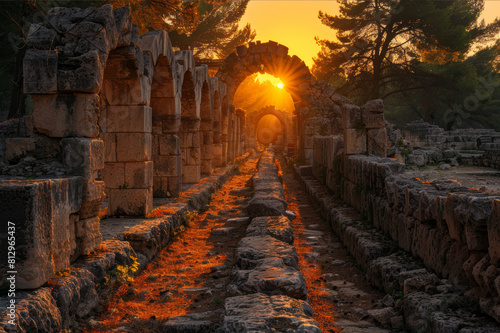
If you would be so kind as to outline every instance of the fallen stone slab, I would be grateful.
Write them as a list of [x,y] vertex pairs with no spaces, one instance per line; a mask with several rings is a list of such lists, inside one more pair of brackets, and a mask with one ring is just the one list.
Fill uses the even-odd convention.
[[235,270],[231,278],[232,282],[228,287],[228,293],[241,294],[263,293],[267,295],[284,295],[298,299],[307,300],[307,292],[305,280],[301,272],[294,268],[286,265],[281,258],[265,258],[259,266],[251,270]]
[[291,221],[287,217],[282,215],[283,216],[276,216],[258,217],[254,218],[250,224],[247,229],[247,236],[260,236],[269,235],[277,239],[289,244],[293,244],[294,238]]
[[252,269],[260,265],[265,258],[281,258],[285,264],[298,270],[298,256],[296,252],[295,247],[282,241],[278,240],[271,236],[268,235],[264,236],[256,236],[246,237],[240,240],[237,251],[236,259],[237,267],[241,269]]
[[250,217],[271,216],[279,216],[284,214],[287,208],[287,204],[285,200],[276,197],[272,197],[268,195],[258,195],[256,194],[249,202],[247,206],[247,211]]
[[187,314],[187,315],[175,317],[170,317],[161,327],[161,332],[168,333],[204,333],[213,331],[214,322],[218,321],[222,313],[221,309],[216,311],[212,311],[200,313]]
[[297,300],[284,295],[269,296],[259,293],[249,295],[226,298],[225,313],[221,326],[216,332],[219,333],[237,333],[256,332],[269,333],[273,332],[306,333],[320,333],[321,331],[317,322],[311,319],[313,311],[310,305],[306,302],[301,300]]

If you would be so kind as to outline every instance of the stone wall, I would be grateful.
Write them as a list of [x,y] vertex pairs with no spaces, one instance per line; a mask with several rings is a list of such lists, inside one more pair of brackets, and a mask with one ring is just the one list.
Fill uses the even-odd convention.
[[496,152],[500,147],[500,134],[492,129],[458,129],[450,131],[446,131],[436,125],[432,125],[421,120],[417,120],[407,124],[403,132],[404,140],[411,145],[410,151],[406,161],[407,164],[413,164],[419,166],[423,166],[427,164],[434,164],[445,163],[454,166],[460,164],[483,166],[498,168],[498,162],[496,158]]
[[[318,177],[321,182],[340,196],[343,201],[352,207],[375,228],[382,231],[396,242],[401,249],[420,259],[429,270],[450,281],[455,285],[467,286],[467,294],[478,301],[482,310],[500,322],[500,239],[499,235],[500,223],[500,195],[496,192],[484,192],[464,187],[454,181],[449,180],[424,183],[406,174],[404,165],[389,159],[375,156],[335,154],[328,159],[324,157],[329,152],[338,151],[339,138],[315,138],[315,161],[313,168],[315,174],[328,175],[331,171],[335,176]],[[338,181],[326,181],[333,178]]]
[[[228,102],[227,87],[216,78],[209,78],[207,66],[196,66],[191,51],[173,51],[167,32],[153,31],[139,37],[137,27],[133,25],[128,7],[113,9],[109,4],[96,8],[53,8],[47,14],[45,22],[32,25],[27,42],[28,49],[24,61],[24,92],[32,96],[34,107],[32,115],[0,124],[0,186],[2,213],[1,227],[6,231],[8,219],[19,225],[17,237],[24,242],[18,246],[24,251],[18,263],[20,272],[18,288],[37,288],[80,256],[96,250],[101,243],[100,220],[105,215],[145,216],[153,209],[153,196],[167,197],[180,195],[183,184],[195,183],[212,173],[213,165],[222,166],[244,153],[244,113],[236,112]],[[2,266],[2,278],[7,270]]]

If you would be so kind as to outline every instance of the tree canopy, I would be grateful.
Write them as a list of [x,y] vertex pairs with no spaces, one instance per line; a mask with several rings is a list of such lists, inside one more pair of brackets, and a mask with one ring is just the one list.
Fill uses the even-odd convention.
[[245,12],[249,0],[230,1],[230,2],[220,5],[216,5],[201,1],[199,9],[200,14],[200,18],[196,23],[196,28],[192,31],[184,31],[174,30],[169,34],[173,45],[182,49],[187,49],[192,50],[195,58],[213,58],[224,59],[238,46],[252,41],[255,37],[255,33],[248,24],[241,29],[239,29],[238,23]]
[[[361,103],[369,99],[384,98],[387,103],[393,102],[397,109],[410,110],[427,121],[433,122],[439,109],[453,108],[458,101],[478,89],[479,78],[495,72],[494,65],[498,58],[498,47],[492,43],[500,28],[499,19],[488,25],[477,21],[484,7],[483,0],[457,0],[453,1],[431,0],[414,1],[410,0],[338,0],[340,4],[339,15],[333,16],[320,11],[319,16],[322,23],[335,30],[337,41],[316,39],[322,50],[314,60],[313,74],[333,84],[354,101]],[[485,99],[479,104],[489,102]]]
[[139,28],[141,34],[151,30],[167,30],[173,46],[183,50],[192,50],[195,57],[200,58],[224,58],[232,52],[236,46],[250,42],[254,39],[255,33],[248,24],[240,30],[238,24],[245,11],[249,0],[221,0],[217,1],[203,0],[184,1],[180,0],[108,0],[115,7],[130,6],[132,14],[133,21]]

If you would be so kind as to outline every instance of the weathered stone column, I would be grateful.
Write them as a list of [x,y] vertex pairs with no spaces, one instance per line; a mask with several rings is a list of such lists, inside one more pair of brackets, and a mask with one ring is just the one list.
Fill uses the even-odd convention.
[[228,137],[229,129],[229,114],[228,110],[223,108],[222,111],[222,124],[221,137],[222,159],[222,166],[226,165],[228,161],[228,141],[229,135]]
[[165,117],[153,117],[153,140],[152,144],[154,168],[153,177],[153,197],[175,197],[179,196],[181,188],[181,158],[179,137],[174,133],[177,133],[179,122],[174,116],[171,120]]
[[199,117],[194,116],[188,117],[183,116],[179,132],[180,145],[182,162],[182,184],[187,183],[187,184],[200,182],[201,176],[201,162],[200,155],[201,151],[200,132],[200,125],[201,121]]
[[205,118],[201,120],[200,132],[201,148],[201,174],[205,175],[209,175],[212,173],[213,163],[213,122],[211,118]]
[[142,105],[125,106],[115,105],[109,105],[106,111],[106,131],[105,138],[106,142],[105,161],[105,167],[102,173],[106,185],[109,202],[110,215],[129,215],[144,216],[152,210],[153,186],[152,139],[152,108]]
[[235,129],[235,124],[234,113],[232,109],[231,109],[229,113],[228,120],[228,134],[227,155],[227,160],[228,162],[233,160],[234,158],[234,149]]

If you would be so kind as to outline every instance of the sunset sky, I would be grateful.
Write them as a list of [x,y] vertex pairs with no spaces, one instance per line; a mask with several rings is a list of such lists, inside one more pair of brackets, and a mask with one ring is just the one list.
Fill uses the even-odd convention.
[[[257,34],[256,40],[266,41],[273,40],[282,44],[290,48],[289,54],[299,56],[310,68],[313,63],[312,58],[318,53],[319,49],[314,40],[314,36],[324,39],[333,39],[335,35],[334,31],[321,24],[318,15],[319,9],[330,14],[335,14],[338,8],[338,4],[336,0],[313,1],[259,0],[251,0],[248,5],[246,12],[241,21],[240,24],[244,25],[249,22]],[[493,21],[496,16],[500,16],[500,1],[492,0],[486,0],[483,17],[487,23]]]

